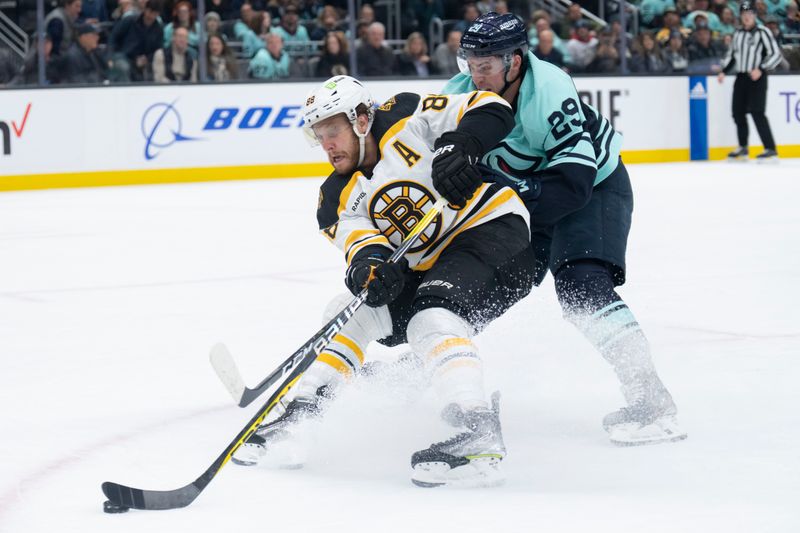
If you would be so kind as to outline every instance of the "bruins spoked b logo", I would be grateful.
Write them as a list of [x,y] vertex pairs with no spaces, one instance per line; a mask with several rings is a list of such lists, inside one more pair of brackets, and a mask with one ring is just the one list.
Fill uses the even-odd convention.
[[[424,187],[418,183],[409,181],[395,181],[387,184],[376,192],[371,201],[369,208],[370,215],[375,225],[389,240],[395,246],[399,245],[433,205],[435,201],[431,193]],[[436,240],[441,230],[442,224],[442,218],[440,214],[420,236],[417,244],[408,251],[414,253],[423,250]]]

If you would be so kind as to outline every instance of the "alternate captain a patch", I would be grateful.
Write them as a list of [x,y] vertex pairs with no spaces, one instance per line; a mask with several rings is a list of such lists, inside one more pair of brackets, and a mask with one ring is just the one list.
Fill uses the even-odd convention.
[[[430,191],[420,184],[412,181],[395,181],[387,183],[374,194],[369,207],[369,214],[374,224],[381,232],[394,246],[398,246],[410,233],[412,229],[425,215],[436,201]],[[418,244],[410,249],[408,253],[414,253],[425,249],[435,242],[441,231],[442,225],[442,218],[440,214],[420,236]]]

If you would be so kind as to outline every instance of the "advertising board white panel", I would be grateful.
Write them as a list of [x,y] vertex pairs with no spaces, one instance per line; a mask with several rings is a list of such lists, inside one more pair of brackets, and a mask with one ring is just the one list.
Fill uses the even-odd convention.
[[[203,85],[179,85],[0,91],[0,190],[54,186],[98,185],[103,184],[313,175],[325,174],[328,168],[321,150],[308,147],[300,130],[300,113],[306,95],[318,82],[292,83]],[[577,78],[575,82],[581,98],[600,110],[624,136],[623,155],[627,161],[688,160],[689,145],[689,90],[687,77],[637,77],[593,78]],[[772,76],[770,82],[768,110],[778,144],[800,144],[800,76]],[[709,146],[714,147],[735,145],[735,130],[730,117],[731,77],[722,85],[709,78]],[[443,89],[444,80],[373,81],[367,85],[379,102],[400,91],[435,93]]]
[[[779,147],[784,146],[787,153],[781,155],[788,155],[800,147],[800,76],[776,76],[768,77],[767,108],[767,115],[775,140]],[[719,84],[716,79],[709,79],[708,85],[709,101],[709,146],[729,148],[738,145],[731,109],[733,85],[736,76],[726,76],[723,83]],[[761,143],[752,120],[748,115],[751,146],[759,146]]]

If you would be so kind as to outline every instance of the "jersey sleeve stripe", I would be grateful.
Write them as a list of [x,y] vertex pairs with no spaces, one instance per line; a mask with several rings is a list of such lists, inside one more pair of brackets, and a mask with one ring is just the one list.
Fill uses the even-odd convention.
[[574,152],[571,152],[557,158],[551,159],[550,164],[547,166],[549,167],[568,162],[573,163],[576,161],[570,161],[573,159],[583,160],[592,164],[589,166],[596,167],[596,158],[594,157],[586,156],[586,155]]
[[390,127],[381,138],[379,142],[379,150],[382,154],[385,145],[389,140],[400,132],[404,128],[406,124],[414,115],[410,115],[400,120]]
[[554,147],[545,151],[545,155],[548,160],[551,160],[568,148],[578,146],[583,141],[591,142],[591,138],[588,132],[584,131],[578,135],[577,133],[571,136],[567,139]]
[[349,267],[353,257],[361,250],[370,245],[380,245],[391,249],[391,245],[387,238],[381,234],[382,235],[377,235],[361,241],[353,245],[346,253],[346,261]]
[[345,246],[345,253],[346,257],[349,257],[357,251],[364,247],[365,243],[377,244],[384,241],[384,236],[378,232],[375,234],[364,237],[360,239],[348,246]]
[[337,211],[337,217],[340,217],[342,213],[345,209],[351,194],[355,186],[358,182],[358,178],[362,174],[359,172],[354,172],[347,184],[343,189],[339,197],[339,205]]
[[477,98],[468,102],[467,109],[471,109],[477,106],[478,103],[485,99],[489,98],[496,101],[500,100],[500,97],[494,93],[485,91],[481,91],[483,92],[479,92]]
[[492,100],[491,102],[484,102],[482,105],[494,102],[498,103],[502,102],[505,106],[505,103],[502,98],[493,93],[485,91],[475,91],[472,96],[467,102],[463,104],[459,110],[456,120],[459,124],[464,114],[475,107],[481,107],[478,105],[483,100],[488,98]]
[[462,105],[459,109],[459,111],[456,118],[456,123],[460,123],[466,110],[466,106]]
[[763,69],[770,70],[778,66],[782,58],[782,55],[775,39],[770,30],[764,29],[762,27],[762,37],[765,47],[766,56],[763,63]]
[[614,134],[609,121],[603,119],[600,129],[601,130],[599,134],[593,138],[593,143],[596,155],[600,161],[598,161],[598,169],[604,164],[608,157],[608,152],[607,148],[610,143],[610,137]]
[[377,229],[365,229],[355,230],[351,231],[345,240],[344,248],[346,249],[359,241],[364,238],[374,236],[381,232]]
[[614,136],[616,132],[611,127],[609,120],[605,120],[605,124],[604,135],[606,135],[605,140],[602,144],[602,150],[603,156],[601,160],[597,162],[597,168],[600,169],[606,164],[608,160],[611,155],[610,147]]

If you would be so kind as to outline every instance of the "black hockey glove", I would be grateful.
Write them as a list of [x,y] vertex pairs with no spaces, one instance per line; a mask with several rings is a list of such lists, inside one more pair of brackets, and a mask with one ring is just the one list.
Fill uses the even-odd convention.
[[482,151],[479,141],[470,135],[456,131],[451,131],[443,134],[434,144],[435,151],[432,166],[432,180],[435,189],[451,204],[462,208],[483,182],[481,174],[476,166],[480,158]]
[[396,263],[386,262],[386,258],[376,253],[363,258],[357,258],[351,264],[346,273],[345,283],[353,295],[358,295],[365,287],[368,291],[366,302],[370,307],[379,307],[390,303],[399,296],[404,286],[406,273],[408,269],[408,261],[404,258]]

